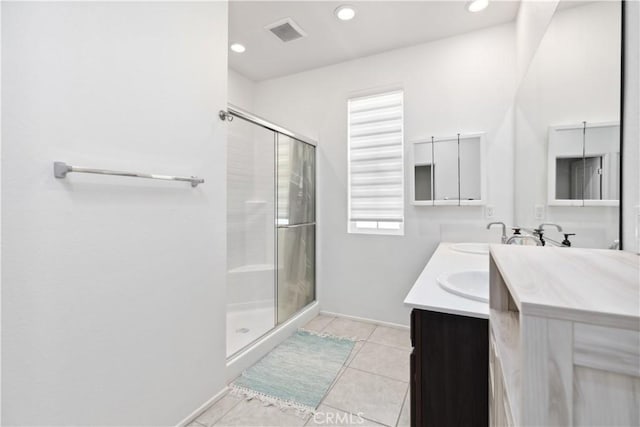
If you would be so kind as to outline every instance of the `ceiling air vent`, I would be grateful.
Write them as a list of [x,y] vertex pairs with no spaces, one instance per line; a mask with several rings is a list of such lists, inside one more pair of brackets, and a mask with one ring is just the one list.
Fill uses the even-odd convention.
[[277,37],[283,42],[289,42],[306,36],[307,34],[301,29],[299,25],[294,22],[291,18],[285,18],[269,25],[265,26],[265,28],[272,33]]

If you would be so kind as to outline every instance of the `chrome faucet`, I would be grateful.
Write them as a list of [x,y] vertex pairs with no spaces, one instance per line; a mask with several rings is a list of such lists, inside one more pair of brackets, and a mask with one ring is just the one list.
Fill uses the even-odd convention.
[[533,236],[525,234],[521,234],[521,227],[513,227],[514,234],[506,242],[507,245],[527,245],[526,241],[531,241],[537,246],[544,246],[542,240]]
[[515,235],[513,236],[507,240],[506,244],[509,245],[515,244],[520,245],[525,245],[524,241],[531,241],[535,243],[535,246],[544,246],[541,240],[540,239],[530,235]]
[[543,223],[538,226],[538,229],[543,230],[545,226],[552,226],[556,228],[558,232],[562,232],[563,230],[561,226],[557,224],[553,223]]
[[506,225],[502,222],[492,222],[487,225],[486,229],[490,229],[492,226],[497,225],[501,225],[502,229],[502,232],[501,241],[504,245],[507,241],[506,230]]
[[542,245],[543,246],[547,245],[544,239],[544,227],[547,226],[552,226],[556,228],[558,232],[562,232],[563,230],[561,226],[557,224],[553,223],[542,223],[537,228],[533,230],[535,235],[537,236]]

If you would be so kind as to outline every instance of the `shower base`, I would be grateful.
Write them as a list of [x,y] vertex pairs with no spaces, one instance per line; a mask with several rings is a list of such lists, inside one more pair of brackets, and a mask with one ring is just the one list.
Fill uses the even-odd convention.
[[228,306],[227,313],[227,357],[232,355],[273,329],[275,322],[275,309],[273,300],[267,300],[245,304],[232,304]]

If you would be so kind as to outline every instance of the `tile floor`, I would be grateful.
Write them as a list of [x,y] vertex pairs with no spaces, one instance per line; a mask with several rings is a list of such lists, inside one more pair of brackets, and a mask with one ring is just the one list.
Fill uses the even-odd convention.
[[241,426],[300,427],[304,426],[331,425],[383,426],[394,427],[409,426],[409,368],[410,340],[408,331],[322,315],[318,315],[303,328],[310,330],[359,339],[339,374],[321,403],[315,416],[302,418],[290,411],[284,411],[274,406],[266,406],[256,399],[249,401],[228,394],[201,415],[190,427]]

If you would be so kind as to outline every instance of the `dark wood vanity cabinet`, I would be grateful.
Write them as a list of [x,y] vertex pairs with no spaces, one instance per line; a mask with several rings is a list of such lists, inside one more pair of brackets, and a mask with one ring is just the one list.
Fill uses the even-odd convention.
[[489,422],[489,321],[485,319],[414,309],[411,314],[411,338],[413,350],[410,357],[411,423],[412,427],[431,426],[437,427],[454,426],[488,426]]

